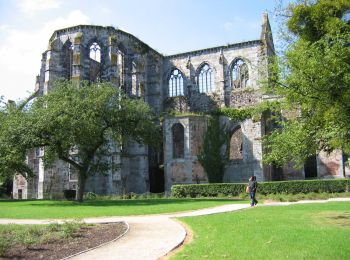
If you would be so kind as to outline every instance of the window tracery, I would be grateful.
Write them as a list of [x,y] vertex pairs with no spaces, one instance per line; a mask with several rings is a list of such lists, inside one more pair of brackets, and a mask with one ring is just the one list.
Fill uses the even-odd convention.
[[214,72],[212,69],[208,64],[204,64],[201,68],[201,69],[198,75],[198,80],[199,92],[202,93],[206,93],[211,92],[215,90]]
[[183,76],[180,70],[176,69],[174,69],[171,74],[169,80],[169,96],[172,97],[178,96],[182,96],[184,95],[184,91],[183,87],[184,85],[183,80],[184,82]]
[[232,78],[232,88],[244,88],[248,86],[249,84],[249,72],[247,64],[241,59],[239,59],[233,64],[232,69],[232,74],[231,72]]
[[101,63],[101,48],[98,43],[95,42],[94,41],[90,47],[90,50],[89,57],[93,60],[99,63]]

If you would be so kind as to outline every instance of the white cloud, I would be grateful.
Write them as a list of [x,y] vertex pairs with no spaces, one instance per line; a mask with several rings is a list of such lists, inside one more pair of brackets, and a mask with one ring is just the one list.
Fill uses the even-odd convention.
[[32,15],[38,12],[46,10],[58,8],[61,4],[61,1],[59,0],[21,0],[17,2],[19,7],[24,13],[27,13]]
[[0,96],[4,94],[6,99],[13,99],[22,98],[34,90],[35,82],[35,76],[39,74],[41,63],[41,55],[47,48],[49,38],[55,30],[79,24],[90,24],[90,18],[81,11],[79,10],[71,11],[66,17],[59,17],[46,23],[40,28],[33,31],[23,30],[19,30],[11,28],[6,28],[3,39],[0,43],[0,69],[2,77],[2,82],[0,86]]
[[0,25],[0,32],[5,31],[10,27],[7,25]]

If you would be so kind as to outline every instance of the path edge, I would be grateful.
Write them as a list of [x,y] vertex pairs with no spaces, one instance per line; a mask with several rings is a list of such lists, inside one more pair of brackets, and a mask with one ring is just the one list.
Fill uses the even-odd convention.
[[[112,240],[109,241],[101,244],[97,246],[81,251],[72,255],[68,256],[64,258],[59,259],[62,260],[67,260],[79,255],[80,255],[89,251],[91,251],[104,246],[114,242],[118,240],[123,237],[129,232],[130,226],[126,221],[119,221],[124,223],[127,227],[127,229],[120,235]],[[103,223],[98,223],[101,224]]]

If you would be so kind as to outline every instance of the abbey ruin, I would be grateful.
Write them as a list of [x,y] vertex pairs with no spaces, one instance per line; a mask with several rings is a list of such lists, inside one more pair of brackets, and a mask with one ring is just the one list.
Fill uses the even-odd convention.
[[[48,93],[56,79],[63,78],[70,80],[109,81],[118,88],[122,88],[131,98],[141,98],[150,105],[156,115],[165,117],[163,121],[163,149],[162,153],[157,153],[150,148],[130,140],[123,145],[115,146],[110,156],[111,163],[120,163],[121,168],[104,175],[93,176],[88,179],[85,190],[100,194],[119,194],[132,192],[137,193],[170,191],[172,184],[207,183],[207,176],[197,158],[206,126],[206,117],[188,113],[189,112],[204,112],[215,108],[230,107],[236,108],[252,106],[270,98],[259,90],[268,78],[268,57],[275,55],[273,39],[267,14],[263,14],[260,39],[220,46],[167,56],[161,54],[134,36],[116,28],[90,25],[80,25],[55,31],[49,41],[48,48],[42,56],[40,73],[37,78],[35,90],[41,95]],[[294,170],[290,164],[280,169],[262,163],[264,153],[262,138],[269,130],[270,125],[263,115],[260,120],[248,119],[242,122],[233,122],[223,116],[221,120],[226,123],[230,136],[228,151],[229,161],[225,168],[224,182],[246,182],[251,175],[255,175],[259,181],[301,179],[310,178],[342,178],[349,174],[349,170],[344,166],[343,152],[339,151],[328,154],[322,153],[310,159],[302,170]],[[15,198],[53,198],[62,196],[64,190],[77,188],[77,178],[75,170],[62,161],[58,161],[49,169],[44,168],[42,158],[44,150],[38,148],[28,154],[27,163],[33,167],[37,177],[28,181],[20,175],[15,177],[13,194]],[[169,116],[168,111],[176,111],[184,113],[176,116]]]

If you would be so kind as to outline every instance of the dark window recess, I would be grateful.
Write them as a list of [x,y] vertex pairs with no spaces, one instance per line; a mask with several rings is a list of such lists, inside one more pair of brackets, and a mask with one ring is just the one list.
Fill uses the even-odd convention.
[[184,158],[184,127],[179,123],[175,123],[172,128],[173,146],[173,158]]
[[305,176],[306,180],[308,178],[316,178],[317,176],[317,162],[316,155],[315,155],[308,157],[304,165]]
[[73,56],[73,47],[72,43],[68,40],[63,46],[61,54],[61,64],[63,69],[62,73],[62,77],[67,80],[69,80],[72,78]]

